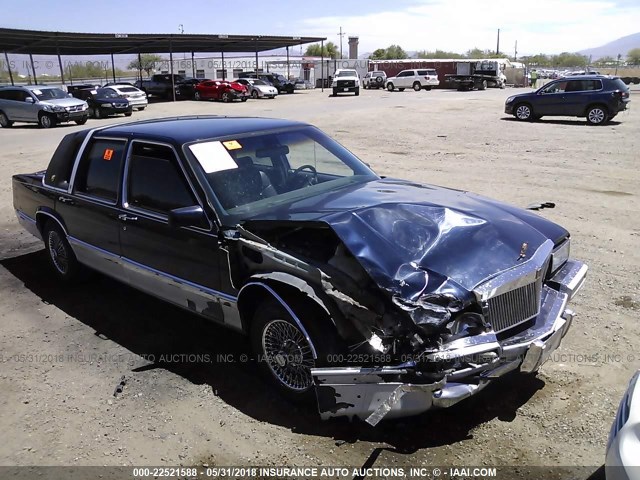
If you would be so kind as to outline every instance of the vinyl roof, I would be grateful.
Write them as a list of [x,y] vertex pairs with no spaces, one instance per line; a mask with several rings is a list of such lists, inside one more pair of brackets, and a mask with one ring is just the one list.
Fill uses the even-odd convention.
[[0,28],[0,52],[21,54],[62,55],[87,55],[153,53],[184,52],[260,52],[326,40],[322,37],[203,34],[160,34],[91,33],[57,32]]

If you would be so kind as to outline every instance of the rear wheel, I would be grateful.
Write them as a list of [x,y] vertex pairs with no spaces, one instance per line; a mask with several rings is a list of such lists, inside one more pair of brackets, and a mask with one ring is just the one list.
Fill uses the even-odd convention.
[[404,88],[398,88],[399,91],[402,92],[406,89]]
[[8,128],[12,126],[13,122],[9,120],[5,113],[0,111],[0,127],[4,128]]
[[530,121],[533,117],[533,113],[531,107],[527,104],[517,104],[514,109],[516,119],[523,121]]
[[388,83],[387,86],[387,90],[391,92],[392,91],[394,90],[394,85],[392,83]]
[[487,82],[486,80],[482,80],[482,82],[480,82],[478,86],[478,90],[486,90],[487,86]]
[[39,126],[42,128],[50,128],[56,125],[56,120],[50,115],[46,113],[41,113],[39,116]]
[[77,260],[73,251],[68,242],[65,234],[59,226],[50,220],[45,225],[43,237],[48,258],[55,274],[61,280],[68,282],[75,280],[81,272],[81,266]]
[[94,113],[96,119],[104,118],[105,116],[102,111],[99,107],[97,107],[93,110],[95,111],[95,115]]
[[586,118],[588,123],[592,125],[601,125],[607,121],[608,114],[605,108],[601,105],[597,105],[589,108],[587,112]]
[[137,109],[140,111],[144,111],[146,107],[141,107]]
[[334,88],[332,94],[334,97],[337,96],[338,91],[336,90],[338,89]]
[[426,88],[425,86],[425,90],[429,91],[433,88],[431,86],[427,86]]
[[413,86],[411,87],[415,90],[413,91],[420,91],[421,89],[422,88],[420,83],[418,82],[414,82]]
[[132,112],[125,112],[124,115],[125,117],[129,117],[132,116]]
[[200,92],[196,91],[194,94],[194,100],[199,101],[201,100],[201,96]]

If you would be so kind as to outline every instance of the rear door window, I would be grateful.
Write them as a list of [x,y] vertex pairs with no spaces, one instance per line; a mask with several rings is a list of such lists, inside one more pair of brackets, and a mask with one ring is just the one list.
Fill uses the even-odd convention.
[[173,149],[168,146],[138,142],[134,142],[131,149],[131,155],[129,160],[127,178],[127,194],[126,201],[129,207],[145,210],[158,214],[166,215],[171,210],[178,208],[197,205],[198,203],[179,164]]
[[114,139],[95,139],[88,147],[80,163],[75,179],[74,192],[100,199],[114,204],[118,197],[118,189],[121,172],[126,141]]

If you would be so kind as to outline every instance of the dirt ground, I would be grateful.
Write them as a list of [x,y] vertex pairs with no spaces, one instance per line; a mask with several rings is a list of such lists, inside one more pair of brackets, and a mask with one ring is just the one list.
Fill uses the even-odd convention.
[[[523,90],[400,92],[362,91],[360,96],[328,97],[328,91],[304,91],[272,100],[251,100],[241,105],[204,102],[156,103],[132,119],[191,114],[220,114],[280,117],[311,122],[331,134],[381,174],[469,190],[521,206],[540,201],[555,201],[557,208],[540,213],[566,227],[572,233],[572,255],[590,265],[588,282],[572,305],[578,315],[559,349],[536,377],[514,375],[448,410],[430,412],[416,418],[384,422],[377,427],[343,421],[322,422],[313,408],[294,407],[272,392],[250,363],[240,361],[248,351],[246,339],[102,276],[71,290],[53,281],[39,243],[20,229],[12,208],[11,175],[44,169],[61,136],[83,127],[64,126],[48,130],[22,125],[0,130],[0,393],[0,465],[308,465],[359,466],[436,465],[551,465],[588,466],[586,477],[603,464],[607,435],[620,398],[633,371],[640,367],[638,316],[640,308],[640,168],[640,117],[634,109],[639,90],[634,86],[630,112],[621,114],[609,126],[588,127],[582,119],[546,118],[536,123],[520,123],[502,113],[505,97]],[[215,361],[218,353],[234,355],[235,362]],[[89,120],[88,127],[126,119]],[[123,392],[114,397],[114,390],[124,376]]]

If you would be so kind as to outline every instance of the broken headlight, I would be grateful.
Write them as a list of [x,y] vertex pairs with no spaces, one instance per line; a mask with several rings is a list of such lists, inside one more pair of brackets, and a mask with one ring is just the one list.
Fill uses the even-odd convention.
[[462,302],[450,294],[428,294],[420,296],[417,301],[411,301],[396,297],[393,298],[394,303],[404,310],[408,312],[415,324],[424,329],[429,333],[435,332],[450,321],[452,313],[459,312],[462,308]]

